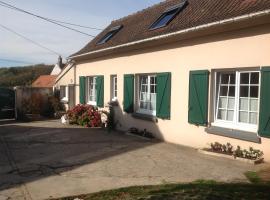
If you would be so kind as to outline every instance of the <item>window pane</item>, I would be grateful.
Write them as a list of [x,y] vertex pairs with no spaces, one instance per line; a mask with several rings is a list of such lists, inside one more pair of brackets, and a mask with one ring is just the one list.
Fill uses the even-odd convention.
[[156,94],[151,94],[150,97],[151,99],[150,110],[156,110]]
[[250,99],[250,111],[254,111],[257,112],[258,110],[258,99]]
[[235,84],[235,73],[231,74],[230,75],[230,84]]
[[249,73],[241,73],[240,76],[240,84],[249,84]]
[[249,96],[248,92],[249,94],[249,86],[240,86],[240,97],[248,97]]
[[141,92],[141,99],[142,101],[146,101],[147,99],[147,93]]
[[250,97],[253,97],[258,98],[259,92],[259,87],[257,86],[251,86],[250,89]]
[[156,86],[155,85],[151,85],[150,87],[151,91],[149,92],[153,93],[156,93]]
[[165,26],[172,18],[175,14],[177,10],[173,10],[173,11],[168,12],[163,15],[159,20],[160,21],[158,21],[151,27],[153,28],[157,28],[163,26]]
[[251,84],[259,84],[259,73],[257,72],[255,73],[251,73]]
[[220,97],[219,104],[219,108],[223,108],[226,109],[227,107],[227,97]]
[[227,96],[228,92],[227,94],[228,90],[228,87],[226,86],[221,86],[220,89],[220,96]]
[[246,123],[248,123],[248,112],[241,112],[240,110],[239,115],[239,122]]
[[235,95],[235,86],[230,86],[229,89],[229,96],[230,96],[234,97]]
[[141,77],[141,84],[147,84],[147,77]]
[[250,123],[253,124],[257,124],[257,121],[258,117],[257,113],[250,113]]
[[228,101],[228,109],[232,109],[230,110],[234,109],[235,103],[235,98],[229,98]]
[[155,84],[156,83],[156,79],[155,81],[156,77],[151,77],[150,82],[151,80],[151,84]]
[[235,84],[235,73],[228,73],[224,74],[221,74],[221,83],[224,84]]
[[248,98],[241,98],[240,101],[240,110],[244,110],[248,111]]
[[218,115],[218,119],[225,120],[226,120],[226,110],[220,110],[219,108]]
[[140,108],[143,109],[147,109],[147,107],[148,103],[146,102],[140,102]]
[[234,111],[228,110],[227,113],[227,120],[229,121],[233,121],[234,115]]
[[221,83],[224,84],[228,84],[229,82],[229,78],[230,74],[221,74]]
[[142,85],[141,88],[141,92],[147,92],[148,90],[148,89],[147,85]]

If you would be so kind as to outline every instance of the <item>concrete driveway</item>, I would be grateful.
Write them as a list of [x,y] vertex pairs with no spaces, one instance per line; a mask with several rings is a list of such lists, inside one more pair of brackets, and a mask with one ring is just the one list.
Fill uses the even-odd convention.
[[98,129],[87,129],[76,127],[62,125],[57,121],[42,121],[44,122],[22,123],[12,123],[4,125],[0,125],[0,200],[14,199],[18,200],[23,199],[31,199],[36,200],[60,197],[94,192],[128,186],[141,185],[158,184],[176,182],[187,182],[202,179],[213,179],[219,181],[246,181],[243,173],[248,170],[253,170],[254,166],[236,161],[229,160],[222,158],[218,158],[200,154],[195,149],[154,141],[149,141],[115,132],[111,133]]

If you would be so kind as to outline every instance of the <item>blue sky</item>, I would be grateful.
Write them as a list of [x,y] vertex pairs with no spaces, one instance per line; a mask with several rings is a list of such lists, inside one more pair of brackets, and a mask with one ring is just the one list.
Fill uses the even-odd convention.
[[[93,27],[104,28],[113,20],[117,19],[162,1],[163,0],[45,0],[1,0],[7,3],[11,4],[15,6],[46,17]],[[5,26],[55,51],[60,53],[65,57],[67,57],[81,48],[92,39],[91,38],[57,26],[25,14],[6,8],[0,6],[0,24]],[[4,31],[0,26],[0,67],[9,66],[17,66],[29,64],[42,63],[52,64],[56,62],[57,56],[32,44],[5,30]],[[79,29],[90,34],[97,35],[98,31],[86,29]],[[21,64],[7,60],[14,60],[22,62]],[[1,60],[2,59],[6,59],[6,61]]]

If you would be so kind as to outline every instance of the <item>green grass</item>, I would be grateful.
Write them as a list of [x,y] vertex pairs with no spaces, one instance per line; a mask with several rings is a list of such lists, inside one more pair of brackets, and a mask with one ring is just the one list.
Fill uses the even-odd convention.
[[254,200],[270,200],[270,185],[256,183],[258,184],[232,183],[218,183],[214,181],[201,181],[203,180],[192,183],[186,184],[171,184],[152,186],[141,186],[125,188],[114,190],[105,191],[97,193],[72,197],[63,198],[57,200],[73,200],[77,197],[84,200],[224,200],[237,200],[241,199]]
[[262,180],[259,176],[257,172],[251,171],[249,171],[245,173],[245,175],[251,183],[258,184],[258,183],[262,183]]

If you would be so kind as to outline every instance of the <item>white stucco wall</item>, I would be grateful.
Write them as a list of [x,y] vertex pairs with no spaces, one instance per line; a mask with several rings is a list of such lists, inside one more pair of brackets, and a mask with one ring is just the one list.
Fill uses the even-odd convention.
[[[126,130],[131,127],[145,128],[150,131],[163,140],[170,142],[198,148],[205,147],[211,142],[218,142],[225,143],[229,142],[235,146],[239,145],[244,148],[252,146],[264,151],[266,160],[270,162],[270,139],[262,138],[262,143],[260,144],[208,134],[205,132],[204,127],[198,127],[188,123],[188,103],[189,81],[189,70],[206,70],[229,68],[240,68],[253,67],[270,66],[270,24],[252,28],[197,38],[184,41],[180,41],[173,44],[165,45],[149,49],[135,51],[120,55],[116,55],[112,57],[102,58],[77,64],[76,75],[77,84],[80,76],[87,76],[104,75],[104,102],[110,102],[110,75],[117,74],[118,78],[118,99],[120,103],[117,113],[117,118],[119,121],[119,129]],[[122,111],[123,107],[123,74],[156,73],[159,72],[172,72],[171,120],[160,120],[156,123],[135,119]],[[76,103],[79,104],[79,87],[77,86],[76,93]],[[70,76],[65,79],[69,80]]]

